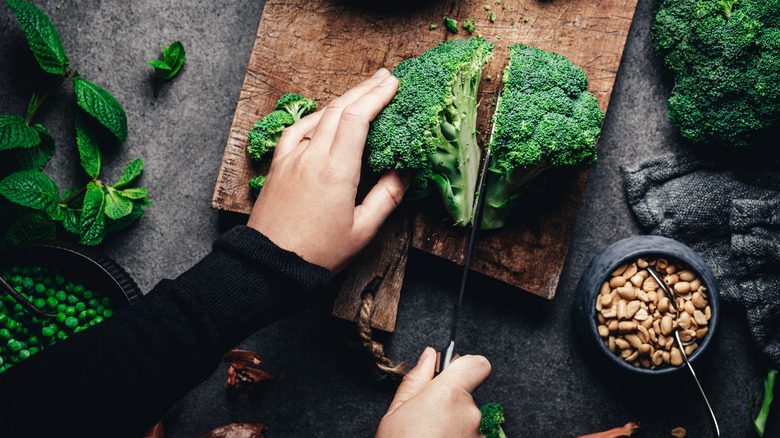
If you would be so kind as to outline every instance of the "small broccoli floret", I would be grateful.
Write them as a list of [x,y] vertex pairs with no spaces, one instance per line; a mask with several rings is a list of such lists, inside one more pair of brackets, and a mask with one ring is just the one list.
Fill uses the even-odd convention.
[[431,22],[428,27],[429,30],[433,30],[437,29],[438,26],[435,23]]
[[658,5],[652,30],[653,43],[656,51],[674,78],[674,87],[668,102],[670,120],[676,125],[683,137],[695,143],[716,143],[739,147],[748,145],[768,127],[776,125],[780,117],[780,2],[760,0],[664,0]]
[[495,12],[491,12],[489,16],[489,21],[491,22],[495,22],[497,18],[497,16]]
[[501,426],[505,423],[505,418],[503,410],[503,406],[499,403],[486,403],[479,408],[482,415],[482,419],[480,427],[480,433],[486,438],[507,438]]
[[280,110],[276,110],[259,120],[251,130],[248,135],[249,143],[247,147],[247,152],[251,158],[259,160],[266,153],[274,149],[284,129],[295,122],[294,118],[288,112]]
[[467,20],[465,20],[462,24],[463,29],[470,33],[471,34],[473,33],[476,27],[475,19],[472,17],[471,19]]
[[266,176],[261,175],[251,178],[248,184],[253,195],[253,196],[257,197],[262,189],[266,181]]
[[510,60],[503,76],[504,87],[493,117],[494,128],[491,143],[491,159],[481,228],[488,229],[503,227],[534,179],[548,168],[559,167],[588,166],[596,161],[596,143],[599,137],[603,115],[593,94],[586,91],[587,79],[583,70],[561,55],[519,44],[510,45]]
[[446,29],[450,32],[454,34],[458,33],[458,21],[449,17],[445,17],[444,20],[444,25]]
[[493,44],[480,38],[447,41],[423,53],[420,57],[403,61],[393,72],[400,82],[398,92],[390,103],[371,124],[367,140],[368,164],[377,172],[392,169],[412,169],[416,171],[418,193],[429,192],[431,187],[438,191],[455,225],[465,226],[472,221],[474,193],[478,175],[481,152],[476,139],[477,93],[483,66],[492,55]]
[[313,100],[294,93],[285,94],[276,102],[275,107],[276,110],[282,110],[288,112],[293,118],[296,121],[312,112],[316,109],[316,104]]

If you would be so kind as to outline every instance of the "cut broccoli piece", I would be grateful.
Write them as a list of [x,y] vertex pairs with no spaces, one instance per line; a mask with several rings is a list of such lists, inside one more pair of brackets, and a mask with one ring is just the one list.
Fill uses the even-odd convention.
[[472,17],[471,19],[467,20],[465,20],[462,24],[463,29],[470,33],[471,34],[473,33],[476,27],[475,19]]
[[503,76],[504,87],[493,117],[494,129],[491,141],[491,159],[481,228],[490,229],[502,227],[515,209],[519,200],[529,187],[529,183],[545,170],[554,167],[587,166],[596,162],[596,143],[599,137],[603,115],[594,95],[586,91],[587,79],[583,70],[561,55],[519,44],[510,45],[510,59]]
[[653,43],[656,51],[674,78],[674,86],[668,102],[670,120],[676,125],[682,136],[694,143],[716,143],[739,147],[747,145],[771,126],[776,126],[780,116],[780,2],[760,0],[664,0],[658,5],[652,30]]
[[444,20],[444,25],[446,29],[450,32],[454,34],[458,33],[458,21],[449,17],[445,17]]
[[253,196],[257,197],[262,189],[266,181],[266,176],[261,175],[251,178],[248,184],[253,195]]
[[480,38],[444,42],[422,54],[419,58],[405,60],[396,68],[394,74],[399,80],[398,92],[390,103],[371,124],[367,140],[368,161],[373,170],[378,172],[390,169],[415,169],[418,193],[429,194],[431,186],[438,191],[455,225],[465,226],[472,221],[474,193],[478,176],[481,152],[476,139],[477,92],[484,65],[492,55],[493,44]]
[[278,100],[275,105],[275,110],[282,110],[287,112],[292,116],[295,121],[299,120],[304,116],[309,114],[316,109],[316,104],[313,100],[294,93],[287,93]]
[[250,131],[248,134],[249,143],[247,147],[247,152],[251,158],[258,160],[265,154],[274,149],[284,129],[294,123],[295,119],[286,111],[280,110],[276,110],[259,120]]
[[501,426],[505,423],[505,418],[503,410],[503,406],[499,403],[486,403],[479,408],[482,415],[482,419],[480,427],[480,433],[486,438],[507,438],[507,437]]
[[438,26],[435,23],[431,22],[428,27],[429,30],[433,30],[437,29]]
[[497,16],[495,12],[491,12],[489,16],[489,21],[491,22],[495,22],[497,18]]

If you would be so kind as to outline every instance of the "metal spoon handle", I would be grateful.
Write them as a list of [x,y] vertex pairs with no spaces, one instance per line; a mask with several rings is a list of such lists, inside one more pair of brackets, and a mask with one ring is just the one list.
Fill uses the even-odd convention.
[[684,347],[680,339],[679,330],[675,330],[674,334],[677,345],[680,350],[682,357],[696,384],[705,403],[709,413],[712,427],[713,428],[714,436],[720,438],[720,433],[719,426],[715,416],[714,412],[699,380],[684,350]]

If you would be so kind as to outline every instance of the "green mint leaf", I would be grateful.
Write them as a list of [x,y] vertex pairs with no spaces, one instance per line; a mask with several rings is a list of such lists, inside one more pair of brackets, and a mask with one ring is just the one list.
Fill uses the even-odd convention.
[[156,74],[159,78],[164,80],[169,78],[172,70],[170,66],[163,61],[159,60],[148,60],[148,64],[154,68]]
[[64,217],[61,223],[64,229],[69,232],[76,235],[80,235],[80,214],[79,210],[72,209],[68,208],[64,208]]
[[139,200],[144,198],[148,196],[148,189],[140,187],[135,188],[131,188],[125,189],[120,191],[121,195],[128,199],[135,200]]
[[163,46],[163,57],[166,64],[171,67],[171,71],[170,75],[167,79],[174,77],[178,73],[186,59],[186,53],[182,43],[179,41],[174,41],[167,48]]
[[54,139],[50,136],[46,128],[37,123],[33,128],[39,133],[41,141],[37,147],[18,150],[13,160],[9,165],[11,172],[23,170],[34,170],[41,171],[54,155],[55,147]]
[[41,139],[38,133],[34,128],[27,125],[22,117],[15,115],[0,115],[0,151],[19,148],[30,148],[36,146],[40,143]]
[[127,137],[127,123],[126,114],[121,104],[107,91],[91,82],[78,78],[72,81],[77,100],[78,105],[95,118],[121,141],[124,141]]
[[13,173],[0,182],[0,195],[5,196],[8,200],[17,204],[37,210],[42,210],[48,213],[52,219],[58,220],[62,220],[62,213],[59,207],[59,193],[55,183],[44,174],[38,171],[30,170],[26,170]]
[[29,46],[41,68],[48,73],[60,75],[65,73],[70,62],[67,57],[58,32],[47,15],[35,6],[29,3],[18,0],[6,0],[6,4],[12,9],[27,39]]
[[80,243],[86,245],[94,246],[101,243],[106,233],[106,217],[104,212],[106,204],[105,199],[105,194],[102,188],[93,182],[89,182],[87,188],[83,203],[80,221]]
[[133,204],[133,207],[131,213],[117,220],[107,220],[106,225],[107,233],[112,233],[120,231],[128,227],[134,223],[143,216],[144,212],[143,207],[137,204]]
[[81,120],[77,117],[76,126],[76,141],[82,167],[89,176],[95,179],[99,176],[102,160],[100,151],[96,139],[88,126]]
[[105,215],[110,219],[116,220],[128,215],[132,212],[133,204],[132,200],[125,197],[116,189],[109,187],[106,199]]
[[119,179],[112,187],[116,189],[120,189],[126,186],[136,179],[140,175],[144,168],[144,164],[143,159],[137,158],[126,165],[122,175]]
[[136,204],[141,206],[146,207],[151,205],[151,201],[147,198],[142,198],[140,199],[134,200],[134,204]]
[[55,223],[49,216],[42,212],[32,212],[19,217],[11,226],[5,236],[5,243],[10,246],[16,246],[33,242],[50,241],[55,239],[56,229]]
[[25,119],[26,121],[30,121],[31,120],[38,105],[40,101],[40,97],[37,93],[33,93],[31,97],[29,104],[28,102],[28,107]]

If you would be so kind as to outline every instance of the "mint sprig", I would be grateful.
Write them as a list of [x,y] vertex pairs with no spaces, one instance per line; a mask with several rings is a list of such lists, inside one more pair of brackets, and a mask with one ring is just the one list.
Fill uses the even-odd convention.
[[179,41],[173,41],[169,47],[161,45],[163,56],[163,60],[155,59],[146,61],[153,67],[158,78],[163,81],[170,80],[178,74],[186,58],[186,53],[183,44]]
[[[120,141],[124,141],[128,135],[126,114],[122,106],[110,92],[83,78],[80,73],[72,70],[58,32],[46,14],[34,5],[21,0],[4,0],[14,13],[39,65],[45,72],[60,76],[54,87],[41,94],[33,93],[24,116],[14,115],[0,115],[0,247],[56,238],[57,223],[66,231],[78,235],[81,244],[98,245],[108,233],[121,230],[138,220],[150,204],[147,188],[130,187],[143,171],[144,163],[140,158],[129,162],[116,184],[110,186],[99,179],[103,170],[103,160],[100,147],[102,126]],[[55,141],[44,126],[33,122],[37,112],[48,98],[63,82],[69,82],[74,86],[77,108],[75,141],[82,167],[90,179],[85,185],[68,189],[61,195],[56,183],[42,172],[55,152]],[[180,44],[165,48],[164,61],[171,63],[171,71],[180,69],[184,59],[184,48]]]

